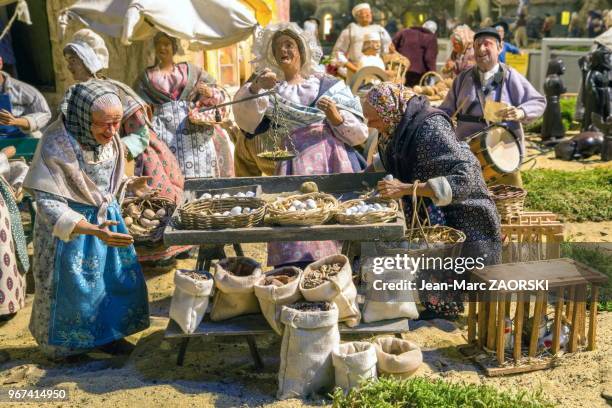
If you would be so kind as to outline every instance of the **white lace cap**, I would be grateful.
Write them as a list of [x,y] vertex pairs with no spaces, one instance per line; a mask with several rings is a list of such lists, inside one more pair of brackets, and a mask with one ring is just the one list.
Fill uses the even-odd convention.
[[255,34],[255,39],[253,49],[253,53],[255,57],[251,62],[254,66],[256,71],[260,71],[266,68],[270,69],[282,78],[283,73],[276,61],[273,53],[272,42],[275,33],[279,31],[291,31],[302,43],[303,56],[301,54],[302,62],[301,73],[306,76],[320,71],[319,62],[323,54],[321,49],[312,33],[304,31],[295,23],[280,22],[282,23],[271,24],[262,29],[258,29]]
[[109,108],[118,106],[122,108],[122,104],[120,98],[116,94],[110,93],[106,93],[98,98],[94,100],[94,101],[91,107],[91,112],[95,112],[107,110]]

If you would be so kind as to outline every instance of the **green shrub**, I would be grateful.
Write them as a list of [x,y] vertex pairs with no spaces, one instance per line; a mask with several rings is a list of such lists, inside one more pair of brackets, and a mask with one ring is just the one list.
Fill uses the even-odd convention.
[[490,386],[446,382],[442,380],[433,380],[420,377],[415,377],[402,381],[394,379],[382,378],[366,382],[358,389],[351,390],[348,395],[344,396],[341,390],[337,389],[333,395],[333,408],[451,408],[455,407],[468,408],[529,408],[552,407],[553,405],[543,399],[540,392],[530,393],[524,391],[515,393],[502,391]]
[[599,168],[590,170],[576,171],[572,172],[546,169],[529,170],[522,172],[524,187],[528,192],[525,205],[528,210],[545,211],[551,211],[560,215],[563,220],[576,222],[587,221],[605,221],[612,220],[612,172],[612,168]]
[[[571,130],[578,130],[580,127],[580,123],[574,121],[575,106],[576,102],[576,97],[569,98],[565,98],[560,100],[561,112],[562,120],[566,131]],[[541,117],[525,126],[525,131],[531,133],[541,133],[542,129],[543,122],[543,118]]]

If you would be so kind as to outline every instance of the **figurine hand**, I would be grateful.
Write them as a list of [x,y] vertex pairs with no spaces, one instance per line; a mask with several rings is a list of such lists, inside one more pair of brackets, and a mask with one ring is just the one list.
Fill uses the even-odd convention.
[[268,90],[273,88],[276,86],[277,78],[276,74],[267,67],[253,82],[251,86],[251,93],[258,93],[260,89],[264,89]]
[[4,155],[8,158],[6,159],[11,159],[16,153],[16,148],[13,146],[8,146],[4,148],[0,151],[0,152],[5,154]]
[[119,224],[117,221],[105,221],[105,222],[97,226],[97,231],[93,234],[108,245],[114,247],[127,247],[133,243],[133,239],[132,235],[115,232],[109,230],[109,226],[115,226]]
[[381,197],[385,198],[389,198],[396,199],[401,198],[406,195],[410,194],[412,188],[412,184],[407,184],[400,181],[396,179],[386,180],[382,179],[377,184],[377,188],[380,193]]
[[151,193],[156,190],[151,188],[148,184],[149,181],[152,181],[152,177],[148,176],[143,177],[139,177],[132,180],[128,186],[129,191],[133,193],[135,196],[140,197]]
[[497,115],[503,119],[501,120],[512,121],[519,121],[525,118],[525,112],[520,108],[511,106],[505,109],[500,110]]
[[15,126],[17,125],[16,120],[17,122],[17,118],[11,113],[3,109],[1,110],[0,111],[0,125]]
[[213,94],[212,90],[207,84],[203,82],[199,82],[196,88],[198,93],[205,98],[211,98]]
[[317,108],[321,109],[325,114],[328,120],[332,125],[337,126],[343,123],[344,120],[337,108],[336,104],[331,98],[327,97],[322,97],[317,103]]

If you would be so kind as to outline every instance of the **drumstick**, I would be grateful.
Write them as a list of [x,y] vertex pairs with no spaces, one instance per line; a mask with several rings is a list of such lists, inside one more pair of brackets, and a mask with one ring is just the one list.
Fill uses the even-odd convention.
[[459,106],[455,111],[451,117],[451,120],[454,121],[459,112],[465,105],[469,100],[466,98],[464,98],[462,102]]

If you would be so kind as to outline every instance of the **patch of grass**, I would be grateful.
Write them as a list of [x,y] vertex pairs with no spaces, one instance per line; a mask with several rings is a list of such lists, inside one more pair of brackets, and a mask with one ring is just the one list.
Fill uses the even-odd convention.
[[594,244],[579,244],[568,242],[564,242],[561,247],[561,256],[571,258],[595,269],[608,277],[608,282],[600,288],[599,297],[599,310],[604,311],[612,312],[612,255],[606,253],[593,247],[593,248],[585,246]]
[[415,377],[405,380],[382,378],[366,382],[358,389],[352,389],[346,397],[338,388],[333,395],[333,408],[450,408],[454,407],[469,408],[546,408],[554,406],[551,402],[545,401],[540,392],[530,393],[524,391],[515,393],[500,391],[490,386],[459,383],[450,383],[439,379],[435,380],[419,377]]
[[525,205],[528,210],[551,211],[559,215],[566,221],[574,222],[591,221],[603,221],[612,220],[612,172],[612,168],[598,168],[596,169],[572,172],[544,169],[529,170],[522,172],[524,187],[528,192]]

